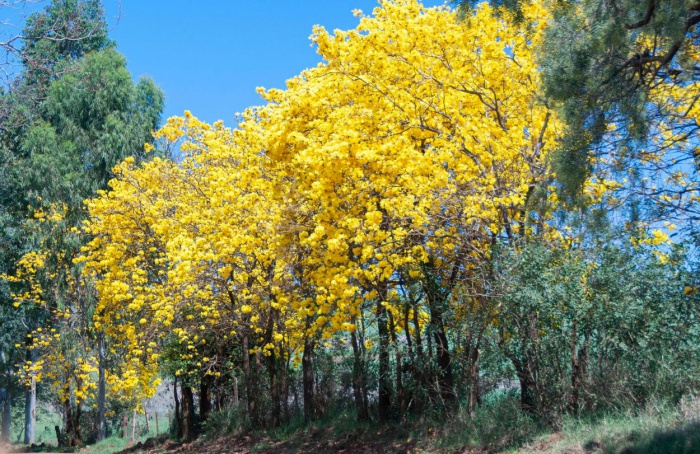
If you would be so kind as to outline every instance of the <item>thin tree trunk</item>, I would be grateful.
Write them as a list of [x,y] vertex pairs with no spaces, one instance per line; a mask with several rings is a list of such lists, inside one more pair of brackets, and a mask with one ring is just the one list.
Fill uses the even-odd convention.
[[81,426],[82,404],[77,402],[76,407],[74,414],[73,439],[73,446],[78,446],[82,444],[82,428]]
[[302,359],[302,375],[303,389],[304,411],[304,420],[307,424],[316,417],[316,411],[314,391],[314,382],[313,359],[314,348],[313,341],[310,336],[307,335],[304,343],[304,347]]
[[451,406],[455,399],[451,360],[451,356],[447,337],[443,321],[442,309],[435,307],[438,303],[433,303],[431,306],[431,317],[430,321],[433,332],[437,352],[438,376],[438,380],[440,396],[443,402],[447,406]]
[[105,353],[104,334],[100,333],[98,337],[98,378],[97,401],[97,442],[102,441],[106,436],[105,404],[106,402],[106,388],[105,365]]
[[363,380],[364,366],[355,330],[351,330],[351,343],[353,351],[353,391],[358,420],[365,421],[369,419],[369,414],[363,394],[362,386],[363,384]]
[[195,429],[194,399],[192,387],[183,385],[181,388],[182,396],[182,417],[183,439],[186,443],[194,440],[196,436]]
[[[423,389],[428,391],[428,397],[430,398],[432,394],[432,389],[429,382],[429,371],[426,367],[426,362],[423,349],[422,340],[422,329],[419,318],[417,305],[413,305],[413,321],[415,336],[415,346],[416,356],[413,362],[414,372],[414,378],[417,385],[416,391]],[[415,403],[415,412],[422,415],[425,403],[422,395],[416,396]],[[410,337],[408,326],[408,313],[406,316],[407,337]]]
[[143,401],[142,406],[144,411],[145,425],[146,434],[150,436],[150,432],[149,415],[146,407],[146,403],[144,402]]
[[579,407],[579,396],[580,374],[580,365],[577,353],[577,342],[578,338],[577,327],[577,323],[574,321],[572,328],[570,344],[571,354],[571,380],[572,392],[569,404],[569,412],[573,414],[577,414]]
[[11,404],[11,395],[10,388],[8,382],[8,387],[0,389],[0,400],[2,403],[2,421],[0,433],[0,441],[8,443],[10,440]]
[[403,421],[405,419],[406,407],[405,393],[404,391],[402,379],[402,353],[397,339],[396,330],[396,324],[391,313],[388,313],[389,319],[391,340],[394,346],[396,369],[396,389],[399,413]]
[[378,408],[379,424],[386,424],[389,420],[391,407],[390,363],[389,358],[389,337],[387,309],[384,304],[386,302],[387,288],[386,283],[382,283],[382,289],[375,307],[378,327],[379,347]]
[[34,444],[35,442],[36,409],[36,379],[34,375],[32,375],[30,383],[27,387],[25,399],[25,427],[24,440],[25,444]]
[[278,427],[281,423],[281,405],[279,388],[277,364],[278,362],[275,354],[272,351],[268,359],[268,372],[270,384],[271,403],[272,409],[271,408],[272,427]]
[[572,368],[571,377],[572,393],[569,407],[569,411],[573,414],[578,413],[581,407],[580,396],[581,381],[585,373],[587,354],[587,347],[588,339],[586,337],[582,346],[578,349],[578,341],[577,325],[575,322],[572,329],[571,349],[572,361],[571,370]]
[[0,359],[3,365],[3,369],[7,371],[6,388],[3,388],[2,408],[0,410],[2,413],[2,422],[0,425],[0,441],[5,442],[10,442],[11,405],[12,375],[12,368],[7,368],[7,358],[4,351],[0,353]]
[[361,329],[358,338],[358,343],[362,367],[361,370],[361,385],[363,404],[369,414],[369,401],[367,385],[367,375],[366,371],[367,357],[367,353],[365,344],[366,332],[364,312],[361,310],[360,315]]
[[[177,382],[176,378],[173,382],[174,409],[174,418],[175,430],[177,438],[181,439],[183,435],[182,422],[180,404],[180,399],[178,398],[177,387]],[[126,437],[126,431],[125,433],[125,439]]]
[[439,391],[439,386],[437,382],[437,378],[434,373],[434,360],[432,336],[427,331],[426,335],[427,347],[427,360],[423,369],[424,369],[425,385],[428,391],[429,402],[432,404],[436,399],[436,392]]
[[209,415],[211,411],[211,395],[212,381],[213,377],[210,375],[204,375],[201,379],[199,398],[200,410],[200,421],[203,422],[207,420]]
[[[281,419],[282,409],[281,396],[282,394],[280,384],[280,366],[281,362],[273,348],[268,352],[267,363],[271,402],[271,423],[272,427],[279,427],[282,421]],[[274,330],[278,316],[278,311],[271,307],[269,312],[265,337],[265,343],[272,343]],[[271,292],[270,297],[272,302],[275,300],[275,295]]]
[[70,402],[70,398],[68,398],[63,402],[64,408],[64,415],[65,419],[64,424],[64,436],[67,446],[71,447],[75,446],[74,433],[73,424],[74,426],[74,417],[73,410],[72,406]]
[[469,344],[469,348],[468,375],[468,381],[470,385],[469,404],[468,408],[470,415],[474,415],[477,405],[480,404],[479,373],[479,343],[477,340],[474,345]]
[[246,397],[248,413],[250,419],[254,425],[258,424],[256,401],[256,389],[255,382],[256,378],[251,371],[249,339],[247,329],[243,337],[243,354],[244,370],[246,390]]
[[289,355],[286,355],[287,359],[281,363],[281,382],[280,384],[282,392],[283,406],[285,422],[289,423],[291,416],[290,417],[289,399],[289,383],[288,378],[289,362],[290,360]]
[[130,441],[133,442],[137,439],[136,431],[137,421],[137,412],[135,408],[132,412],[132,424],[131,432]]
[[65,444],[60,428],[57,424],[54,427],[57,441],[57,445],[59,448],[64,446]]

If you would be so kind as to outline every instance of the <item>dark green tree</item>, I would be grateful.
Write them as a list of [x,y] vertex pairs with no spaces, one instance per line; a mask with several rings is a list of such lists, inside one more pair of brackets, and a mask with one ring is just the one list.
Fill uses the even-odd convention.
[[[55,323],[56,329],[65,331],[65,338],[89,344],[101,353],[105,351],[99,339],[90,339],[91,292],[89,283],[83,282],[76,288],[78,269],[71,263],[84,241],[73,230],[83,219],[83,200],[106,188],[112,176],[111,168],[126,157],[144,158],[144,144],[152,141],[151,132],[158,126],[165,96],[152,80],[143,78],[135,85],[123,59],[109,38],[101,2],[96,0],[54,0],[43,10],[30,16],[23,31],[22,71],[0,98],[0,242],[0,274],[14,275],[19,257],[30,251],[43,250],[49,253],[40,281],[44,291],[44,307],[14,307],[9,286],[21,287],[21,283],[0,283],[0,314],[5,332],[0,349],[7,360],[0,365],[9,388],[17,385],[14,365],[24,360],[28,332],[47,323]],[[31,222],[35,210],[57,209],[63,212],[64,218],[59,222]],[[80,444],[79,425],[67,420],[68,439]],[[54,309],[71,310],[72,319],[61,322],[50,314]],[[101,387],[100,411],[99,422],[104,420],[104,391]],[[104,436],[104,424],[98,424],[98,436]]]

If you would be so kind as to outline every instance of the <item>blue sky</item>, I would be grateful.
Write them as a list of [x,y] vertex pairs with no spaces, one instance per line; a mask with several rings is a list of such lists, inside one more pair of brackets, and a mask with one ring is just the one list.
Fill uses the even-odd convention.
[[[107,18],[112,28],[110,36],[117,41],[119,50],[127,59],[129,69],[136,79],[142,75],[150,75],[165,92],[167,99],[163,118],[181,114],[187,109],[200,119],[210,122],[220,119],[232,126],[235,113],[261,103],[255,87],[283,87],[285,80],[318,63],[320,59],[308,39],[314,24],[320,24],[330,30],[355,28],[359,19],[353,16],[352,9],[360,9],[368,15],[377,4],[377,0],[250,0],[246,1],[230,0],[104,0]],[[424,0],[426,6],[443,5],[445,0]]]

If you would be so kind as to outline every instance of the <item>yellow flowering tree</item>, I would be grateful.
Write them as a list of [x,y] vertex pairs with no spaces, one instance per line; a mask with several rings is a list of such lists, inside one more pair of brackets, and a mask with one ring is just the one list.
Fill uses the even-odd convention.
[[[437,349],[442,398],[449,399],[452,392],[449,350],[442,316],[450,288],[468,269],[468,261],[483,259],[492,236],[514,234],[526,223],[528,197],[547,174],[544,158],[555,128],[551,114],[536,98],[539,75],[535,55],[547,15],[542,5],[536,2],[524,9],[524,21],[519,24],[505,10],[499,17],[486,4],[461,24],[447,8],[425,8],[413,1],[386,2],[370,16],[363,16],[357,29],[332,35],[318,27],[312,36],[325,63],[287,82],[287,89],[262,92],[268,103],[251,121],[264,130],[264,151],[271,159],[285,164],[294,178],[294,206],[305,210],[298,241],[312,252],[303,261],[316,292],[317,330],[327,321],[331,329],[349,322],[363,301],[374,301],[379,337],[379,399],[382,419],[386,418],[390,402],[388,375],[389,314],[387,310],[400,284],[402,270],[412,269],[422,280]],[[441,285],[441,292],[433,291],[432,284]]]
[[26,383],[31,419],[36,417],[36,389],[38,384],[46,384],[52,391],[65,417],[64,434],[66,443],[70,446],[76,446],[82,443],[80,420],[84,407],[95,402],[97,383],[98,362],[93,345],[95,340],[90,321],[90,310],[95,290],[73,265],[72,260],[79,251],[79,233],[65,217],[66,206],[61,204],[42,204],[39,198],[39,206],[31,209],[33,217],[25,222],[26,231],[32,234],[36,243],[33,250],[24,254],[16,264],[16,272],[12,275],[0,275],[15,289],[11,293],[18,314],[31,314],[25,319],[28,331],[25,344],[15,344],[16,349],[24,347],[26,354],[26,361],[20,370],[20,375]]
[[[546,229],[547,208],[534,207],[536,187],[549,188],[546,154],[554,139],[557,121],[537,97],[539,75],[535,57],[547,13],[541,2],[528,5],[521,20],[483,5],[461,23],[448,8],[426,8],[413,0],[384,1],[353,30],[331,33],[316,27],[312,38],[325,62],[288,81],[286,90],[260,90],[266,105],[243,112],[237,129],[203,123],[190,115],[173,119],[155,136],[184,152],[181,163],[160,159],[138,166],[127,160],[117,168],[110,189],[88,203],[91,218],[84,230],[94,238],[85,250],[85,268],[95,280],[99,296],[95,320],[114,345],[124,345],[125,351],[116,351],[123,390],[140,388],[148,396],[164,353],[188,386],[199,386],[201,400],[208,402],[209,377],[237,373],[222,367],[229,359],[244,372],[249,416],[256,422],[263,422],[258,395],[263,386],[271,392],[271,424],[279,424],[282,402],[287,402],[286,365],[302,356],[305,417],[314,417],[314,350],[335,336],[350,333],[359,352],[355,331],[369,316],[376,320],[379,417],[386,422],[392,407],[390,346],[400,355],[398,335],[429,337],[436,347],[437,369],[422,385],[437,386],[439,399],[448,403],[455,399],[447,316],[461,300],[452,291],[469,277],[474,267],[486,261],[495,238],[511,238]],[[401,297],[411,285],[418,290],[412,304],[405,305]],[[401,360],[397,355],[396,393],[402,397]],[[265,369],[269,379],[263,384],[256,377]],[[166,349],[168,337],[179,347]],[[414,319],[413,327],[399,318]]]

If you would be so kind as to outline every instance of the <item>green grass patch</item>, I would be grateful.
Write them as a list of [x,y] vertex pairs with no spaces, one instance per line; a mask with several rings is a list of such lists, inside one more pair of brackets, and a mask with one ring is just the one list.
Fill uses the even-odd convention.
[[700,408],[698,399],[689,399],[676,406],[661,402],[652,402],[639,411],[611,412],[584,418],[564,418],[561,431],[540,436],[521,449],[519,453],[558,453],[563,452],[580,453],[671,454],[688,454],[700,452],[700,416],[694,408]]

